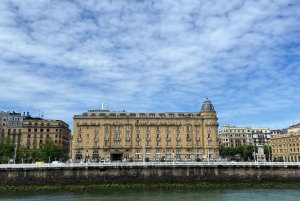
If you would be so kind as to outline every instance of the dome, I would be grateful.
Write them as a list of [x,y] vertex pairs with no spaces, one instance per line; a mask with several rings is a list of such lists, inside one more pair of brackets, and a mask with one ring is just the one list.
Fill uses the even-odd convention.
[[206,99],[203,103],[201,110],[202,111],[215,111],[213,106],[211,102],[207,97]]

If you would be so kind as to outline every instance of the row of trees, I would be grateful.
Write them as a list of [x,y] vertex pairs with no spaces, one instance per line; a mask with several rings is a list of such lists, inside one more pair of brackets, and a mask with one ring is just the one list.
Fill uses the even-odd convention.
[[27,148],[23,146],[17,147],[16,151],[15,146],[10,139],[11,138],[5,137],[7,138],[2,138],[0,141],[0,163],[8,163],[9,158],[14,158],[16,152],[16,163],[29,162],[42,161],[46,162],[50,161],[50,162],[56,159],[58,160],[64,157],[62,148],[51,139],[53,138],[46,138],[42,146],[42,149],[38,149],[34,148],[28,150]]
[[[221,157],[224,158],[230,158],[239,161],[239,160],[244,161],[253,161],[255,160],[254,156],[256,156],[253,154],[258,152],[258,151],[257,147],[253,145],[243,145],[236,147],[224,147],[222,144],[219,148],[219,152]],[[270,146],[264,145],[264,153],[267,161],[272,158],[272,151]]]

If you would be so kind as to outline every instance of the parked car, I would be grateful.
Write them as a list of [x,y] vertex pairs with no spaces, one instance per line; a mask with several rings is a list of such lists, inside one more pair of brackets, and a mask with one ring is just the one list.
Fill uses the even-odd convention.
[[99,163],[105,165],[109,165],[111,163],[107,160],[100,160]]
[[61,164],[63,162],[59,161],[52,161],[52,164]]

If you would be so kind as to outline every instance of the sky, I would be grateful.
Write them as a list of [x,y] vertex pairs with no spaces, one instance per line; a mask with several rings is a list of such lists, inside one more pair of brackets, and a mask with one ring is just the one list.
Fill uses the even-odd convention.
[[42,110],[46,119],[60,119],[68,123],[73,131],[73,116],[81,114],[90,109],[99,109],[103,101],[105,109],[116,111],[125,110],[129,112],[200,112],[203,101],[208,97],[217,112],[219,128],[224,124],[236,126],[268,127],[272,129],[281,129],[300,122],[300,82],[300,0],[294,0],[158,0],[38,0],[0,0],[0,111],[30,112],[31,116],[39,116]]

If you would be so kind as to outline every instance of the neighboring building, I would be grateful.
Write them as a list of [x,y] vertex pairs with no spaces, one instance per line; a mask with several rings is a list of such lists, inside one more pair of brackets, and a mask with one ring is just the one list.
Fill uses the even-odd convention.
[[299,124],[291,126],[287,129],[287,133],[283,134],[274,135],[273,134],[270,142],[272,149],[272,157],[273,161],[276,157],[276,159],[281,158],[285,161],[288,162],[300,162],[300,145],[299,147],[300,139],[300,126]]
[[0,131],[1,133],[0,138],[9,137],[14,145],[18,146],[24,146],[29,149],[34,147],[38,149],[42,148],[42,145],[46,137],[51,137],[56,143],[62,147],[65,155],[69,155],[70,151],[70,142],[71,132],[68,124],[60,120],[49,120],[41,118],[34,118],[29,115],[28,111],[25,117],[25,111],[23,116],[19,113],[11,112],[7,112],[0,112],[0,116],[1,122]]
[[221,144],[226,147],[232,146],[235,147],[243,145],[248,145],[269,144],[269,142],[271,134],[269,128],[252,128],[249,126],[245,127],[229,126],[228,124],[224,124],[223,126],[222,124],[222,129],[218,132]]
[[70,151],[70,141],[71,131],[68,124],[61,120],[52,120],[39,118],[27,117],[23,120],[23,132],[22,145],[23,145],[29,149],[34,147],[38,149],[41,149],[44,141],[47,137],[51,137],[55,143],[56,143],[62,147],[64,154],[68,156]]
[[7,124],[9,116],[9,113],[11,112],[2,112],[4,111],[0,112],[0,129],[1,135],[0,133],[0,138],[4,138],[6,133],[7,133],[6,128],[7,130]]
[[181,159],[191,160],[194,158],[218,158],[217,131],[218,125],[216,113],[212,104],[207,98],[203,104],[200,112],[164,112],[160,113],[148,112],[127,112],[125,111],[115,112],[107,110],[89,110],[81,115],[74,115],[74,131],[72,145],[73,149],[71,155],[75,160],[89,159],[96,160],[100,158],[115,160],[128,159],[132,158],[137,161],[141,161],[145,158],[160,160],[163,156],[167,160],[183,160]]

